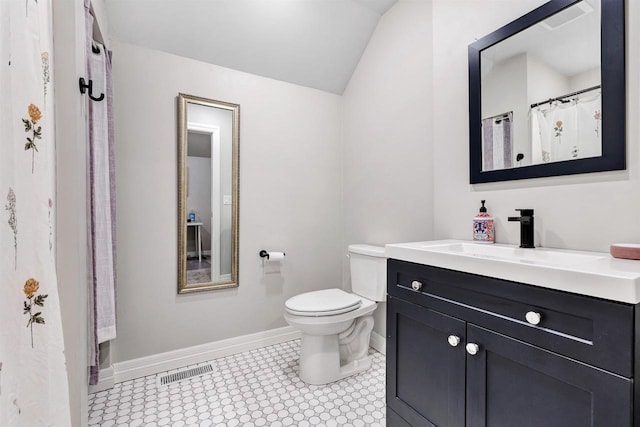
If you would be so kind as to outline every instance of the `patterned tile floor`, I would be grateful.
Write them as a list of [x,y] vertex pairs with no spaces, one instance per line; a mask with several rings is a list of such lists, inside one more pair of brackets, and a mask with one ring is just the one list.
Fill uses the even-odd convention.
[[117,384],[113,389],[89,395],[89,426],[197,426],[201,427],[214,426],[228,427],[237,426],[354,426],[380,427],[385,425],[385,360],[382,354],[370,349],[373,364],[369,371],[331,384],[320,386],[307,385],[298,378],[298,359],[300,340],[287,342],[210,361],[214,372],[162,386],[157,386],[157,375],[150,376]]

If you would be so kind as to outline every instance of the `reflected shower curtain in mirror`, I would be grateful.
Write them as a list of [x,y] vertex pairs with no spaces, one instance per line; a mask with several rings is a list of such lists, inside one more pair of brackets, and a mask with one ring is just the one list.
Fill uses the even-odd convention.
[[90,346],[89,353],[90,375],[90,384],[97,384],[99,377],[100,359],[99,355],[100,345],[116,338],[116,301],[115,172],[111,69],[111,52],[102,45],[93,41],[93,17],[90,11],[90,0],[85,0],[85,19],[87,35],[86,49],[88,78],[93,82],[93,96],[99,98],[100,94],[104,94],[104,99],[100,101],[88,99],[88,129],[89,137],[87,154],[89,191],[88,198],[88,246],[88,269],[90,277],[89,290],[89,324]]
[[0,426],[70,426],[68,384],[55,263],[55,137],[52,89],[53,75],[51,0],[2,0],[0,4],[0,192],[2,199],[0,214],[0,343]]
[[536,164],[581,158],[602,156],[601,118],[601,97],[600,92],[582,94],[568,102],[556,102],[535,107],[531,111],[531,118],[532,163]]
[[482,122],[482,145],[483,159],[482,170],[484,171],[504,169],[512,167],[512,153],[513,149],[512,142],[512,134],[513,112],[509,112],[481,120]]

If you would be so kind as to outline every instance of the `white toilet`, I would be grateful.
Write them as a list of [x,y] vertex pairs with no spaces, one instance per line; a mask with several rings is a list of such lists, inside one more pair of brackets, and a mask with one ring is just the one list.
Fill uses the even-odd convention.
[[374,325],[373,314],[378,302],[386,300],[386,260],[383,247],[367,245],[349,245],[352,294],[338,289],[329,289],[301,294],[288,299],[285,304],[285,321],[302,332],[299,377],[308,384],[327,384],[369,369],[371,364],[368,352],[370,335]]

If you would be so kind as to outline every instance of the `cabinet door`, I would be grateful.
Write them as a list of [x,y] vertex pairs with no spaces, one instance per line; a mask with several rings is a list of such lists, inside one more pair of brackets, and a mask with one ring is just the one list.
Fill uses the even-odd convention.
[[[432,310],[391,297],[388,299],[387,316],[387,405],[405,420],[413,427],[463,427],[465,422],[465,353],[464,348],[465,336],[465,322]],[[449,336],[459,337],[460,342],[455,347],[448,343]]]
[[386,424],[387,426],[396,427],[413,427],[407,421],[403,419],[387,406],[386,415]]
[[511,427],[515,426],[574,427],[631,427],[632,385],[630,380],[477,326],[467,324],[467,342],[477,344],[480,350],[476,355],[467,355],[467,427]]

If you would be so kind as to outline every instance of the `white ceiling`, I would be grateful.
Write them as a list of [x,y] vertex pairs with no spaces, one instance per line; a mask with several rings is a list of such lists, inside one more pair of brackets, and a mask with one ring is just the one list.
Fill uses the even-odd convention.
[[335,93],[342,94],[380,18],[398,0],[106,0],[107,16],[111,37],[115,40],[166,52],[250,73]]
[[[600,58],[601,0],[584,0],[583,3],[587,3],[591,6],[591,10],[565,25],[551,29],[539,23],[487,49],[482,52],[483,74],[487,72],[492,66],[522,53],[526,53],[535,57],[560,73],[568,77],[574,76],[600,67]],[[542,22],[547,22],[555,18],[569,17],[577,15],[570,12],[580,10],[580,4],[576,4]]]

